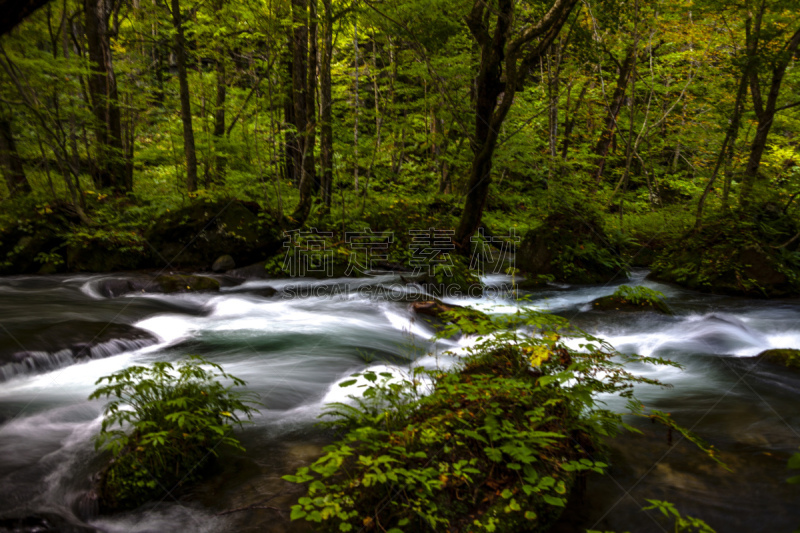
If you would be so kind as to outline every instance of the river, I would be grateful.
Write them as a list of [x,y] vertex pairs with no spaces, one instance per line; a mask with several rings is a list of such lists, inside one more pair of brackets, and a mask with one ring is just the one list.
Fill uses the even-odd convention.
[[[407,304],[366,293],[365,288],[397,283],[396,276],[331,280],[255,280],[223,287],[220,293],[103,295],[103,283],[112,278],[125,280],[128,274],[0,278],[0,531],[211,532],[244,531],[304,531],[303,525],[290,523],[286,511],[298,490],[279,478],[311,460],[331,436],[313,426],[325,402],[345,397],[337,383],[364,367],[388,367],[400,373],[411,364],[450,364],[440,352],[461,347],[468,339],[429,342],[433,330],[412,315]],[[670,445],[665,428],[632,418],[642,435],[628,434],[611,441],[613,465],[606,476],[591,476],[584,493],[573,498],[556,530],[566,532],[590,529],[640,532],[667,530],[654,513],[641,511],[647,499],[671,500],[682,513],[702,518],[718,531],[789,532],[800,526],[800,497],[795,486],[785,484],[787,459],[800,445],[800,375],[751,358],[766,348],[800,347],[800,300],[753,300],[702,294],[644,280],[646,271],[637,271],[628,283],[662,290],[676,315],[596,312],[587,303],[614,291],[615,285],[581,287],[555,286],[532,292],[524,305],[558,313],[623,351],[669,358],[683,365],[683,370],[661,367],[631,368],[633,372],[659,378],[672,388],[639,387],[636,396],[650,407],[665,411],[717,448],[731,471],[721,468],[676,435]],[[178,359],[185,354],[201,354],[224,366],[226,371],[246,380],[265,406],[240,436],[247,453],[224,452],[224,466],[209,479],[190,490],[136,510],[83,522],[76,514],[76,504],[102,463],[91,442],[100,425],[103,402],[86,400],[98,378],[132,364]],[[500,296],[452,301],[492,312],[505,312],[517,303]],[[495,276],[486,281],[497,288],[509,280]],[[611,401],[611,407],[623,409],[622,401]],[[267,287],[279,290],[270,296]]]

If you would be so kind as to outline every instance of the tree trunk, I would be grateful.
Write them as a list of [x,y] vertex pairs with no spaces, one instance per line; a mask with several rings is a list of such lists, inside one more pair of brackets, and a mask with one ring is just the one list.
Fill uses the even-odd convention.
[[607,114],[602,132],[594,151],[595,155],[596,169],[594,178],[597,185],[601,183],[607,157],[612,144],[617,125],[617,118],[624,104],[627,86],[636,62],[636,48],[632,45],[628,50],[624,61],[620,66],[617,82]]
[[738,134],[739,127],[744,100],[747,90],[748,75],[745,70],[740,80],[732,116],[719,154],[710,178],[698,203],[694,231],[700,231],[702,227],[703,213],[705,201],[712,188],[721,165],[726,158],[726,153],[729,159],[733,153],[735,140]]
[[355,80],[354,98],[355,103],[353,139],[354,145],[354,189],[357,193],[359,189],[359,161],[358,138],[359,114],[359,61],[358,38],[357,17],[354,20],[354,31],[353,42],[354,52]]
[[[303,156],[304,162],[304,178],[310,182],[311,191],[314,195],[319,192],[320,186],[316,173],[315,158],[315,153],[317,118],[316,94],[317,80],[317,54],[318,50],[317,41],[318,31],[317,0],[307,0],[309,9],[308,51],[307,58],[308,63],[307,72],[306,95],[306,118],[307,122]],[[303,183],[300,188],[303,189]]]
[[[473,155],[464,207],[454,238],[456,246],[464,252],[469,250],[471,238],[480,225],[491,181],[492,159],[502,125],[513,102],[517,88],[522,86],[526,73],[539,64],[542,56],[558,35],[577,0],[557,0],[553,6],[540,20],[525,27],[515,39],[511,39],[516,3],[512,0],[499,0],[496,6],[489,7],[484,0],[475,0],[471,12],[466,18],[466,24],[481,50],[479,69],[476,79],[475,118],[475,133],[471,141]],[[538,39],[537,45],[526,50],[534,39]],[[493,26],[489,24],[492,15],[496,15]]]
[[97,184],[101,187],[112,187],[121,191],[126,189],[125,180],[125,166],[122,141],[121,119],[109,37],[109,27],[110,7],[105,0],[84,0],[85,29],[86,33],[89,59],[92,70],[88,82],[93,112],[95,117],[95,132],[97,144]]
[[331,205],[331,192],[333,177],[333,144],[332,121],[332,92],[331,71],[332,53],[333,17],[331,0],[322,0],[325,13],[323,25],[323,46],[320,67],[320,104],[321,124],[320,132],[321,154],[322,186],[322,193],[324,205],[329,209]]
[[192,118],[191,106],[186,61],[186,49],[179,0],[171,0],[173,25],[175,29],[174,46],[178,71],[180,95],[181,117],[183,125],[184,147],[186,162],[187,178],[186,182],[188,191],[193,193],[197,188],[197,163]]
[[0,118],[0,165],[2,165],[5,179],[10,196],[31,192],[31,188],[24,172],[22,161],[18,154],[12,132],[10,119],[6,118]]
[[[292,36],[292,78],[294,122],[296,130],[296,148],[293,164],[298,180],[299,202],[292,216],[298,226],[304,222],[310,212],[315,177],[314,156],[314,138],[313,133],[315,112],[312,88],[315,84],[316,68],[316,57],[311,58],[309,54],[309,34],[316,40],[316,0],[292,0],[293,31]],[[308,2],[311,2],[312,26],[309,27]],[[316,55],[316,42],[310,47]]]
[[[214,181],[218,183],[222,183],[225,177],[227,162],[227,158],[223,148],[223,144],[226,126],[225,121],[225,107],[227,87],[225,57],[225,50],[221,44],[217,49],[216,69],[217,79],[217,85],[215,111],[213,135],[214,139],[214,152],[215,156],[214,171]],[[215,12],[218,17],[223,5],[223,0],[216,0],[215,7]]]

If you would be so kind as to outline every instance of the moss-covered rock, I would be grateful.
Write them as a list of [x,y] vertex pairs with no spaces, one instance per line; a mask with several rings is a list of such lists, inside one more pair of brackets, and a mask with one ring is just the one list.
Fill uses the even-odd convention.
[[592,309],[604,311],[618,311],[631,312],[652,311],[663,314],[671,315],[673,314],[671,310],[664,300],[663,294],[645,287],[630,287],[623,284],[614,294],[596,299],[591,302]]
[[599,298],[591,302],[592,309],[606,311],[618,311],[631,312],[652,311],[664,314],[672,314],[668,307],[662,302],[654,302],[634,303],[629,300],[615,296],[611,295]]
[[530,230],[523,239],[516,253],[516,265],[522,272],[535,275],[550,275],[557,281],[586,284],[607,282],[620,277],[626,278],[628,269],[617,252],[609,244],[609,238],[604,229],[599,215],[589,210],[578,212],[564,208],[547,216],[540,225]]
[[153,281],[155,288],[145,292],[158,292],[167,293],[186,292],[209,291],[218,291],[220,287],[220,282],[216,279],[204,276],[175,274],[169,275],[159,275]]
[[759,359],[795,370],[800,371],[800,350],[794,349],[771,349],[762,352],[757,356]]
[[799,223],[772,206],[767,205],[745,212],[738,212],[727,214],[707,222],[701,231],[691,233],[664,248],[652,265],[651,278],[680,284],[690,289],[714,293],[761,297],[800,296],[800,240],[790,240],[800,232]]
[[197,200],[180,209],[168,213],[154,222],[145,237],[154,250],[154,254],[164,258],[176,267],[210,267],[219,256],[229,255],[240,264],[255,263],[272,255],[281,247],[283,239],[281,225],[260,211],[257,203],[225,200],[210,202]]
[[459,318],[465,318],[469,321],[475,323],[482,321],[485,323],[489,321],[489,317],[484,313],[480,311],[466,307],[449,304],[433,299],[434,300],[416,301],[411,303],[410,308],[416,314],[422,317],[425,321],[436,329],[442,329],[445,324],[454,323]]

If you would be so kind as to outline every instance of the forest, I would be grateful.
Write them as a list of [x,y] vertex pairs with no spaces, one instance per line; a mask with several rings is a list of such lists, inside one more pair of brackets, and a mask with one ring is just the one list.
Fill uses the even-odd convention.
[[[6,19],[0,28],[0,379],[0,443],[31,439],[78,464],[43,503],[21,496],[44,480],[34,464],[0,468],[0,497],[19,498],[0,510],[0,531],[167,531],[195,515],[214,531],[491,531],[714,531],[777,531],[800,525],[790,471],[800,467],[797,409],[800,275],[800,8],[794,0],[0,0]],[[86,413],[105,416],[93,460],[85,437],[71,449],[53,405],[74,389],[83,395],[72,404],[83,432],[98,430]],[[30,408],[53,424],[50,433],[19,425]],[[75,387],[43,384],[47,372],[63,372]],[[730,499],[748,499],[748,486],[769,487],[741,510]],[[318,428],[291,409],[330,417]],[[660,448],[680,460],[664,473]],[[464,358],[440,366],[440,349]],[[402,294],[387,298],[385,275]],[[91,383],[71,367],[90,366]],[[268,357],[251,368],[248,351]],[[408,355],[408,335],[423,355]],[[288,372],[271,382],[274,367]]]
[[[604,281],[631,265],[648,265],[660,278],[703,290],[768,296],[798,294],[798,234],[794,202],[800,190],[797,156],[800,23],[792,2],[558,2],[527,5],[441,2],[323,3],[306,0],[270,3],[224,2],[190,5],[136,2],[48,3],[2,38],[2,168],[3,172],[2,267],[4,273],[90,271],[164,267],[163,248],[181,239],[174,222],[185,219],[202,226],[232,199],[250,212],[231,216],[263,241],[257,248],[227,235],[174,265],[208,268],[219,255],[230,254],[241,267],[279,252],[284,231],[310,227],[329,232],[332,248],[349,230],[394,230],[391,262],[408,265],[408,230],[432,227],[450,231],[459,255],[468,255],[476,234],[524,236],[516,268],[559,281]],[[541,228],[553,253],[542,253]]]

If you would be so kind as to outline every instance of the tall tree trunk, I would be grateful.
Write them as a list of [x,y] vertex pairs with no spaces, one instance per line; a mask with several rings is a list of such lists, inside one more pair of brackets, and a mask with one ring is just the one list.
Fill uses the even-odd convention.
[[619,68],[619,73],[615,89],[609,106],[601,135],[594,150],[596,167],[594,179],[598,186],[601,182],[607,158],[617,127],[617,118],[621,110],[624,103],[628,83],[631,77],[637,57],[635,46],[631,46],[627,51],[625,59]]
[[[225,56],[225,50],[221,44],[217,49],[216,69],[217,81],[216,101],[213,133],[215,161],[214,164],[214,181],[222,183],[226,174],[227,158],[223,150],[223,143],[226,126],[225,121],[225,107],[227,87]],[[216,0],[215,5],[215,12],[218,17],[223,5],[223,0]]]
[[359,189],[359,161],[358,138],[359,114],[359,61],[358,38],[357,17],[354,20],[354,28],[353,44],[354,50],[355,84],[354,95],[355,105],[353,138],[354,146],[354,189],[357,193]]
[[331,0],[322,0],[324,9],[323,30],[323,41],[322,56],[320,64],[320,132],[321,154],[322,186],[322,193],[324,205],[329,209],[331,205],[331,192],[333,177],[333,145],[332,122],[332,90],[331,73],[332,51],[333,17]]
[[[299,184],[299,171],[295,167],[295,154],[299,152],[297,145],[297,134],[294,130],[295,119],[294,116],[294,92],[292,80],[294,70],[291,55],[286,55],[284,61],[285,72],[288,74],[288,81],[283,84],[286,91],[283,101],[284,127],[284,151],[283,155],[284,169],[284,178],[289,181],[295,184]],[[293,43],[293,39],[290,33],[289,43]]]
[[186,46],[180,9],[179,0],[171,0],[173,25],[175,29],[174,46],[178,71],[180,95],[181,117],[183,126],[184,148],[186,163],[187,178],[186,183],[188,191],[192,192],[197,189],[197,160],[193,128],[189,86],[186,62]]
[[[307,66],[306,101],[306,118],[307,122],[304,146],[304,178],[310,182],[313,194],[319,193],[320,184],[316,174],[315,153],[317,118],[316,93],[317,83],[317,54],[318,50],[317,41],[318,33],[317,0],[307,0],[309,8],[309,18]],[[300,188],[303,189],[303,183]]]
[[0,162],[10,196],[31,192],[31,187],[26,177],[21,159],[17,151],[16,145],[12,133],[10,118],[0,117]]
[[92,71],[88,81],[93,113],[95,117],[95,131],[97,146],[97,182],[100,187],[112,187],[120,191],[125,190],[125,166],[122,140],[121,119],[110,42],[109,28],[110,6],[106,0],[84,0],[85,29],[86,33],[89,59]]
[[[314,4],[311,8],[316,19],[316,0],[292,0],[292,16],[293,20],[292,43],[292,87],[294,123],[296,131],[296,150],[293,163],[297,178],[300,199],[292,217],[298,225],[304,223],[310,211],[315,179],[314,165],[313,124],[315,113],[313,102],[314,98],[309,86],[316,74],[316,58],[309,58],[309,19],[309,1]],[[313,36],[316,40],[316,21],[314,21]],[[311,47],[316,51],[316,43]]]
[[[475,0],[470,13],[466,18],[466,23],[473,37],[481,49],[479,69],[476,79],[475,118],[475,133],[471,141],[473,156],[468,182],[464,207],[454,238],[456,246],[463,251],[469,250],[470,239],[480,225],[491,181],[492,159],[502,125],[513,102],[517,88],[523,84],[526,73],[539,64],[542,56],[556,38],[577,0],[557,0],[547,13],[539,20],[527,26],[515,38],[511,39],[516,4],[515,0],[498,0],[497,4],[490,7],[484,0]],[[495,16],[494,25],[490,25],[491,15]],[[538,39],[536,46],[529,46],[534,39]]]

